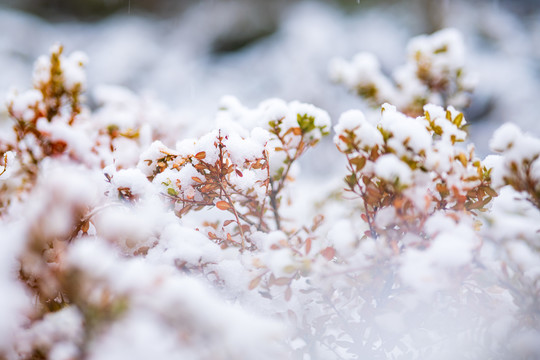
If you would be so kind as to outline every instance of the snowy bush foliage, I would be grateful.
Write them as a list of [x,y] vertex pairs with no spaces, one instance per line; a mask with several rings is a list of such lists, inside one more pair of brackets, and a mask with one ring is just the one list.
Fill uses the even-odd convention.
[[65,55],[60,45],[36,62],[32,90],[10,93],[5,106],[14,130],[0,136],[0,290],[0,359],[331,359],[530,359],[540,357],[540,141],[509,122],[494,133],[491,148],[496,154],[480,160],[467,140],[466,121],[462,112],[474,83],[464,68],[464,48],[458,31],[446,30],[411,40],[407,64],[388,80],[371,54],[359,54],[351,63],[336,59],[331,66],[332,77],[368,99],[379,111],[370,115],[354,109],[343,113],[333,128],[336,156],[345,158],[347,169],[342,192],[324,185],[304,189],[295,182],[300,173],[299,159],[333,130],[329,114],[310,104],[271,99],[250,110],[232,96],[223,97],[214,128],[196,138],[184,138],[187,122],[180,122],[162,105],[146,101],[125,89],[111,86],[97,88],[94,96],[97,109],[91,111],[85,102],[84,54]]

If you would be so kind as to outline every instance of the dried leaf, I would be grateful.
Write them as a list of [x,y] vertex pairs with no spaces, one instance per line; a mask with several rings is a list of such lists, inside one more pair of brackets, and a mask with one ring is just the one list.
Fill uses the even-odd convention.
[[196,177],[191,177],[191,179],[197,183],[203,183],[203,182],[200,178]]
[[231,208],[231,206],[225,201],[219,201],[215,204],[218,209],[223,210],[227,210]]
[[238,176],[243,177],[243,175],[241,171],[237,169],[235,171]]
[[235,220],[226,220],[223,225],[223,227],[230,225],[230,224],[235,222]]

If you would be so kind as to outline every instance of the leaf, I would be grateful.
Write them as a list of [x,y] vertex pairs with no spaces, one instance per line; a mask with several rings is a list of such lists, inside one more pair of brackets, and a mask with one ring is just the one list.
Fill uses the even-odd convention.
[[492,197],[497,197],[498,195],[496,191],[490,187],[488,186],[487,186],[483,188],[486,193]]
[[457,161],[458,159],[466,169],[467,166],[467,159],[466,155],[462,152],[461,151],[457,157]]
[[361,171],[364,167],[366,163],[366,158],[364,157],[357,157],[350,160],[350,162],[356,167],[356,171]]
[[237,169],[235,171],[238,176],[243,177],[243,175],[241,171]]
[[305,251],[306,255],[309,254],[309,253],[311,249],[312,242],[312,238],[307,238],[305,242]]
[[205,158],[206,156],[206,155],[205,151],[201,151],[194,155],[196,156],[193,156],[197,159],[201,160]]
[[180,217],[186,214],[192,207],[193,206],[187,206],[183,207],[178,213],[179,218]]
[[201,184],[202,183],[204,182],[199,178],[197,177],[191,177],[191,179],[197,183]]
[[335,255],[335,249],[332,247],[328,247],[320,251],[321,255],[329,261],[333,259]]
[[235,222],[235,220],[226,220],[223,225],[223,227],[230,225],[230,224]]
[[219,201],[215,204],[218,209],[223,210],[228,210],[232,207],[225,201]]
[[273,283],[276,285],[281,286],[287,285],[290,284],[291,280],[290,278],[284,277],[278,277],[280,278],[276,278]]
[[251,280],[248,287],[249,290],[252,290],[258,286],[261,280],[262,276],[257,276],[257,277]]
[[81,227],[81,231],[84,233],[87,233],[89,229],[90,222],[89,221],[85,221],[82,225]]
[[292,291],[290,287],[287,287],[286,291],[285,292],[285,299],[287,302],[290,301],[290,300],[292,296]]
[[453,122],[458,128],[461,127],[462,122],[464,117],[463,114],[464,113],[460,113],[454,118]]
[[294,135],[299,136],[302,134],[302,130],[298,127],[294,127],[293,129],[292,127],[292,131]]

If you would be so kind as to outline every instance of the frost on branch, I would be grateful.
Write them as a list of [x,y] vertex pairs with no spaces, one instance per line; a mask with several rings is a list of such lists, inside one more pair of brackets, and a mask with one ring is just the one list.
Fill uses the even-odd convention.
[[465,71],[465,54],[462,36],[456,29],[445,29],[430,35],[421,35],[411,40],[407,47],[407,63],[394,71],[391,79],[383,74],[378,60],[370,53],[361,53],[357,55],[349,62],[342,59],[334,59],[330,66],[330,74],[334,81],[343,84],[350,90],[367,100],[372,106],[377,107],[386,102],[397,106],[399,110],[408,115],[415,116],[422,115],[424,104],[434,104],[446,107],[451,105],[459,109],[465,108],[469,102],[469,94],[475,86],[475,79]]

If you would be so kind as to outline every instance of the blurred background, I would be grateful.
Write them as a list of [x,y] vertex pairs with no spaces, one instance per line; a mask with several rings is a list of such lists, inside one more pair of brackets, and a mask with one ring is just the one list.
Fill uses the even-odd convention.
[[[413,0],[403,1],[379,0],[292,1],[278,0],[153,0],[0,0],[0,93],[2,97],[12,86],[22,90],[31,86],[31,70],[37,56],[47,53],[50,45],[61,42],[67,53],[77,50],[86,51],[90,60],[87,66],[89,88],[87,99],[92,106],[92,89],[98,84],[123,85],[137,93],[160,101],[194,123],[193,132],[209,130],[221,96],[230,94],[238,97],[246,106],[254,107],[262,100],[272,97],[309,102],[327,110],[335,124],[341,112],[353,108],[365,108],[363,101],[328,79],[328,63],[335,56],[349,59],[358,51],[370,51],[378,56],[387,74],[405,62],[405,44],[413,36],[451,26],[460,29],[465,37],[468,54],[468,68],[479,77],[479,85],[465,117],[472,123],[470,132],[480,154],[489,154],[488,141],[494,130],[504,122],[513,121],[528,131],[540,136],[540,116],[537,109],[540,102],[540,0]],[[311,156],[332,158],[325,146]],[[323,162],[319,161],[312,165],[314,171],[324,171]]]

